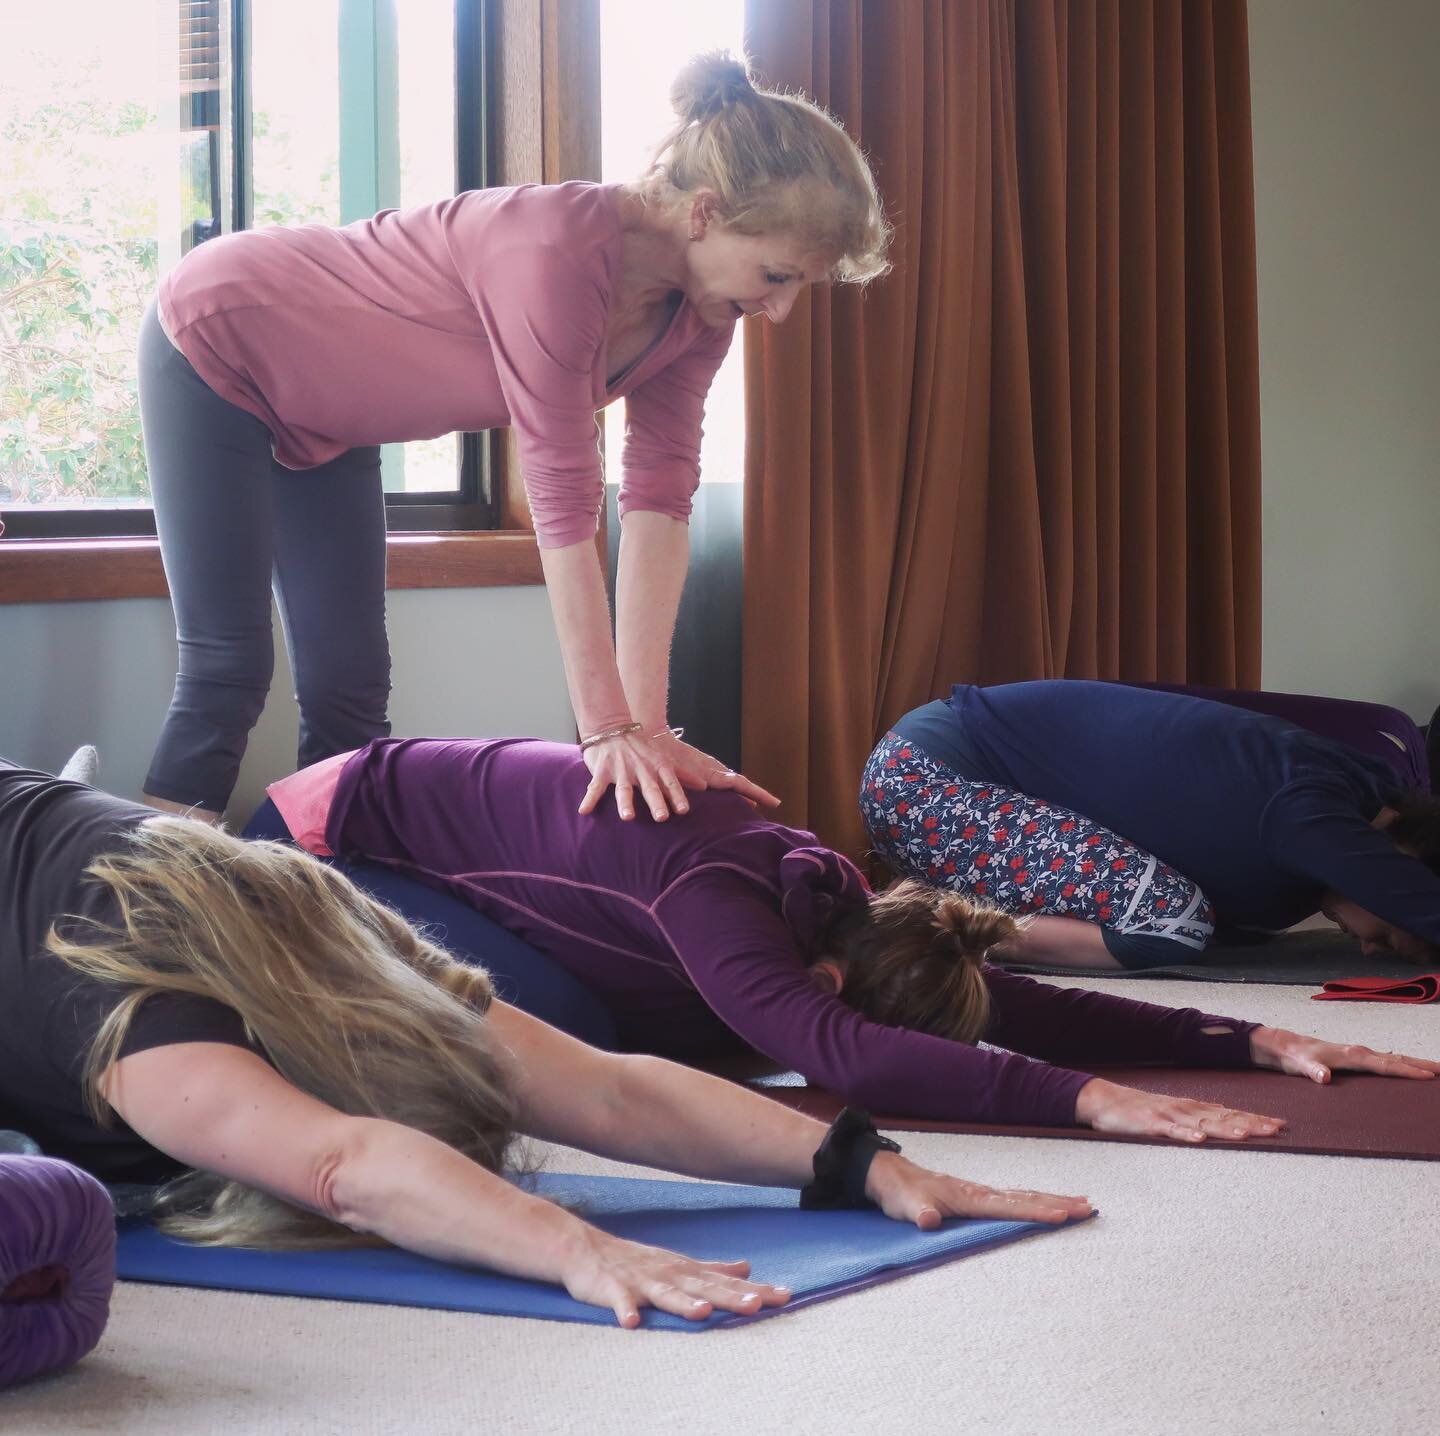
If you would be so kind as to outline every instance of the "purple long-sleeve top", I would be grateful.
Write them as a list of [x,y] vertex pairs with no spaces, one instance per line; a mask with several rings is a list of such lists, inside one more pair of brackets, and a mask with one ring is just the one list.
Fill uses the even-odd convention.
[[[994,1009],[985,1042],[1010,1051],[996,1051],[871,1021],[824,989],[807,973],[817,935],[831,915],[868,899],[868,888],[853,865],[806,833],[771,822],[731,792],[692,792],[690,813],[658,824],[644,814],[624,824],[609,801],[588,818],[576,813],[590,776],[575,747],[524,739],[497,740],[377,740],[348,759],[334,782],[323,839],[338,857],[378,862],[459,897],[563,965],[612,1009],[626,1047],[686,1058],[742,1041],[856,1105],[940,1120],[1061,1125],[1074,1122],[1076,1097],[1090,1075],[1062,1064],[1152,1062],[1246,1067],[1252,1023],[1047,984],[989,967],[985,971]],[[286,784],[271,789],[283,813]]]

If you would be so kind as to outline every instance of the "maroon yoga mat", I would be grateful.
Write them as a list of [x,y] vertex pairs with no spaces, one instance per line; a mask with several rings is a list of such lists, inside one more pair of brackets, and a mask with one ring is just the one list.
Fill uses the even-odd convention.
[[[1118,1083],[1161,1094],[1212,1101],[1231,1107],[1286,1119],[1288,1125],[1278,1136],[1229,1142],[1208,1139],[1201,1148],[1252,1150],[1343,1156],[1440,1160],[1440,1080],[1394,1079],[1365,1074],[1338,1074],[1327,1086],[1269,1071],[1131,1066],[1095,1067],[1094,1074]],[[1188,1145],[1163,1139],[1112,1135],[1087,1128],[950,1123],[877,1115],[875,1121],[882,1130],[916,1131],[1134,1142],[1173,1146]],[[840,1111],[841,1101],[822,1089],[799,1085],[779,1085],[785,1078],[760,1078],[755,1090],[828,1123]]]

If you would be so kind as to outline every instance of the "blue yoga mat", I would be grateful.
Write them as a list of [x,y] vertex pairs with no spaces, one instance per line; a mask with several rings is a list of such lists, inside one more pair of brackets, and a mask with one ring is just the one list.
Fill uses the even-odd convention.
[[[951,1220],[932,1233],[891,1221],[877,1211],[801,1212],[795,1191],[721,1184],[546,1174],[537,1178],[537,1192],[567,1205],[611,1234],[677,1251],[702,1260],[750,1259],[755,1279],[791,1287],[792,1301],[754,1316],[718,1313],[701,1323],[649,1309],[642,1310],[642,1325],[649,1329],[692,1332],[756,1321],[1055,1228],[1039,1223],[991,1220]],[[118,1276],[125,1280],[613,1325],[614,1313],[575,1301],[560,1288],[446,1264],[394,1249],[353,1249],[335,1252],[277,1252],[191,1246],[166,1237],[146,1224],[122,1229],[118,1249]]]

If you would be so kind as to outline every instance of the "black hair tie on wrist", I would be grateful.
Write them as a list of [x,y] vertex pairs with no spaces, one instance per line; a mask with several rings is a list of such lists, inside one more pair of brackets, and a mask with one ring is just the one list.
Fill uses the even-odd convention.
[[871,1163],[878,1151],[900,1152],[900,1145],[877,1132],[867,1112],[847,1107],[835,1119],[815,1153],[813,1161],[814,1179],[800,1190],[800,1208],[807,1210],[830,1209],[861,1209],[874,1206],[864,1191]]

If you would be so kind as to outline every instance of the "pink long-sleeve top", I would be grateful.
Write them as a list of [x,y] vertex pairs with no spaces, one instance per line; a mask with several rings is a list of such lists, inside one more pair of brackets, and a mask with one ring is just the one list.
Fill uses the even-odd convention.
[[583,819],[575,812],[590,775],[575,748],[532,740],[383,740],[274,784],[268,791],[297,841],[312,850],[381,864],[464,900],[562,965],[601,997],[616,1018],[623,1047],[684,1058],[735,1049],[739,1039],[853,1103],[880,1111],[951,1121],[1069,1125],[1090,1062],[1159,1062],[1248,1067],[1250,1022],[1055,986],[986,966],[992,1011],[986,1039],[1002,1052],[874,1022],[818,986],[806,971],[829,916],[868,898],[855,867],[809,834],[770,822],[733,792],[694,792],[689,815],[657,825],[645,813],[626,824],[610,802]]
[[161,284],[157,304],[164,331],[211,389],[266,424],[278,463],[297,470],[321,465],[352,447],[512,426],[538,540],[543,547],[565,547],[594,535],[604,494],[595,412],[619,397],[628,400],[619,512],[650,510],[687,520],[698,475],[704,397],[731,341],[734,325],[710,326],[684,301],[657,342],[620,374],[608,374],[606,331],[621,277],[622,235],[617,186],[572,182],[471,191],[430,205],[384,212],[341,228],[307,225],[245,231],[199,245]]

